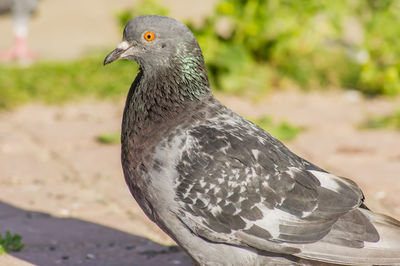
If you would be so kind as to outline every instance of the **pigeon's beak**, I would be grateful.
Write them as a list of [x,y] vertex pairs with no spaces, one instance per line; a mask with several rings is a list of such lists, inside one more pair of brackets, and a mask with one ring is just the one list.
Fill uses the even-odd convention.
[[132,47],[127,41],[122,41],[117,47],[117,48],[107,55],[104,61],[104,65],[106,65],[124,57],[127,50]]

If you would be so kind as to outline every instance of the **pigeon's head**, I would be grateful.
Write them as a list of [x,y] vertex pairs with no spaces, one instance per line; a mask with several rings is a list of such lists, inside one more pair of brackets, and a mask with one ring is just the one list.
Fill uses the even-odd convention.
[[197,65],[204,65],[202,54],[196,39],[190,30],[183,24],[174,19],[168,17],[151,15],[137,17],[129,21],[124,29],[123,40],[105,59],[103,64],[108,64],[119,59],[128,59],[136,61],[142,69],[153,69],[169,67],[176,67],[181,63],[186,66],[188,62],[195,61]]

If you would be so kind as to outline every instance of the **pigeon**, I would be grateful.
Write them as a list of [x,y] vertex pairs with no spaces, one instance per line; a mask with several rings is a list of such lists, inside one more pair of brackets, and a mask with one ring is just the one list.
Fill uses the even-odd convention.
[[362,191],[353,181],[332,174],[296,155],[267,132],[232,111],[218,101],[212,94],[201,49],[193,33],[182,23],[172,18],[153,15],[134,17],[125,27],[122,42],[104,59],[104,65],[119,59],[135,60],[140,68],[127,96],[122,122],[121,143],[121,159],[125,179],[131,193],[147,216],[181,246],[197,265],[400,265],[400,222],[391,217],[375,213],[366,207]]
[[29,49],[27,44],[28,30],[28,23],[32,12],[36,11],[38,0],[0,0],[0,14],[6,14],[12,11],[13,17],[13,28],[15,41],[13,47],[7,50],[0,53],[0,61],[25,60],[31,60],[35,58],[34,53]]

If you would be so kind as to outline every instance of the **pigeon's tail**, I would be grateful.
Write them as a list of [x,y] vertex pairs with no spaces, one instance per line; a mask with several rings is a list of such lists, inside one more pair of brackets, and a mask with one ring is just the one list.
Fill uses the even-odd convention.
[[400,221],[388,216],[381,214],[374,213],[370,211],[366,210],[361,210],[366,217],[370,220],[377,230],[380,238],[377,242],[364,242],[364,248],[366,251],[365,255],[369,258],[376,264],[393,265],[400,265]]
[[[379,238],[372,241],[363,241],[361,246],[357,247],[351,247],[330,241],[329,234],[316,245],[315,243],[302,245],[301,250],[301,254],[295,255],[303,258],[337,264],[346,265],[400,265],[400,222],[388,216],[374,213],[368,210],[359,208],[358,210],[364,215],[375,228],[377,233],[379,234]],[[366,224],[360,224],[359,231],[364,230]],[[348,225],[353,227],[354,230],[355,225]],[[343,234],[344,239],[347,234]]]

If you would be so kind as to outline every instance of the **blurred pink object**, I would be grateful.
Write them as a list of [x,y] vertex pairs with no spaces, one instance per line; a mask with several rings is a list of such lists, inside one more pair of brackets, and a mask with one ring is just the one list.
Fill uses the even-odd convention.
[[31,14],[35,11],[37,4],[37,0],[0,0],[0,14],[5,13],[12,12],[13,16],[14,32],[14,43],[12,47],[0,53],[0,61],[15,61],[19,60],[26,61],[24,60],[30,61],[36,58],[36,55],[29,49],[27,45],[28,29],[28,25]]

